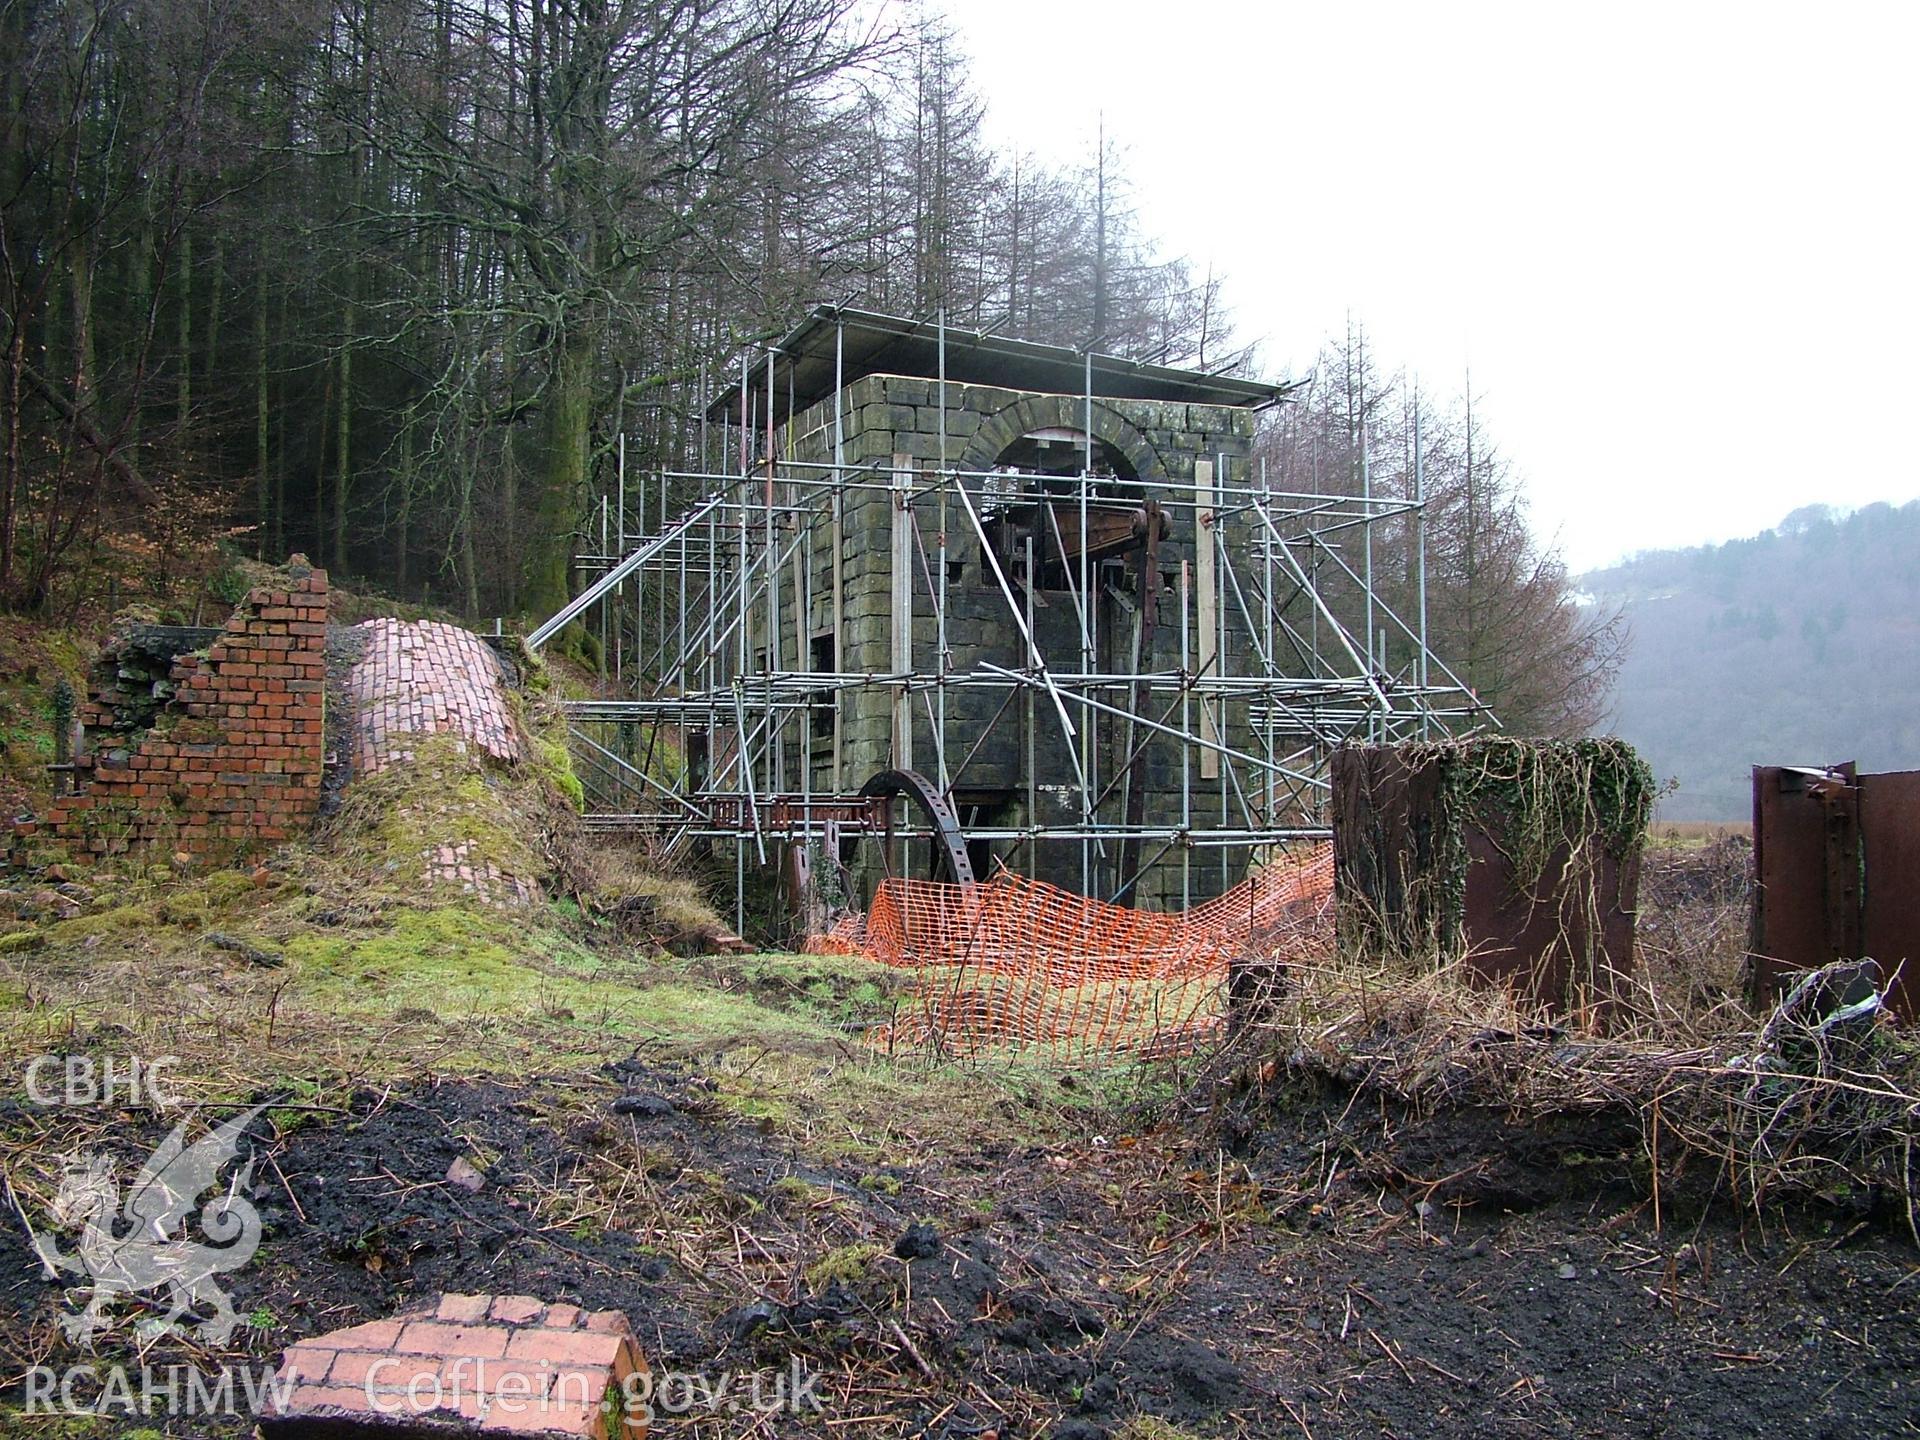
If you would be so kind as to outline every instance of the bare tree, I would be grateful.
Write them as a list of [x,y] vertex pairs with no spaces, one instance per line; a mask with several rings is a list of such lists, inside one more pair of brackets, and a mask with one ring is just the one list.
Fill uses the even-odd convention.
[[[1345,338],[1322,349],[1311,386],[1271,422],[1260,443],[1276,485],[1305,492],[1356,494],[1365,482],[1377,496],[1410,498],[1416,493],[1414,435],[1417,416],[1424,497],[1429,646],[1512,731],[1554,735],[1583,734],[1604,720],[1626,637],[1617,611],[1582,603],[1557,555],[1541,547],[1531,533],[1518,477],[1489,441],[1471,388],[1450,404],[1436,407],[1398,374],[1379,374],[1362,325],[1353,325]],[[1402,618],[1417,614],[1414,526],[1381,521],[1376,525],[1375,595]],[[1321,571],[1322,585],[1347,624],[1364,634],[1363,595],[1337,566]]]

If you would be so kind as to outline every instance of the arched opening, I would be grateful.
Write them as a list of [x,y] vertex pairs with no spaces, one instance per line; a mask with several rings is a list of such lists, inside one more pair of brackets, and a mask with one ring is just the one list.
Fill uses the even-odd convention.
[[1138,482],[1137,468],[1123,450],[1104,439],[1094,438],[1090,448],[1085,431],[1067,426],[1049,426],[1031,430],[1004,447],[993,463],[994,470],[1025,476],[1037,476],[1048,482],[1039,487],[1048,493],[1067,493],[1072,487],[1062,481],[1076,482],[1084,470],[1094,479],[1093,494],[1108,493],[1101,481]]
[[[1136,543],[1135,518],[1148,490],[1132,457],[1119,445],[1071,426],[1053,425],[1028,430],[999,449],[986,485],[985,521],[989,542],[1005,569],[1025,584],[1028,554],[1033,557],[1034,581],[1039,590],[1058,591],[1075,589],[1074,571],[1084,563],[1097,567],[1130,551]],[[1079,504],[1084,475],[1087,504]]]

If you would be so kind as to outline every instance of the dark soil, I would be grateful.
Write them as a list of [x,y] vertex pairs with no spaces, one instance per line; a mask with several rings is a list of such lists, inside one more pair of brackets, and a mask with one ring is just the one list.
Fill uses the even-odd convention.
[[[262,1358],[300,1337],[384,1314],[437,1291],[523,1292],[627,1313],[657,1370],[707,1373],[801,1361],[822,1376],[823,1412],[780,1419],[779,1435],[1102,1438],[1143,1412],[1197,1435],[1861,1437],[1920,1433],[1920,1259],[1909,1237],[1885,1225],[1826,1216],[1662,1215],[1623,1184],[1527,1174],[1523,1153],[1502,1185],[1454,1197],[1398,1176],[1330,1164],[1331,1111],[1314,1102],[1274,1115],[1230,1157],[1171,1131],[913,1160],[819,1159],[721,1108],[698,1072],[629,1060],[595,1076],[556,1077],[524,1088],[469,1081],[352,1096],[346,1114],[281,1112],[281,1135],[253,1193],[268,1229],[256,1260],[229,1281]],[[9,1371],[53,1352],[57,1290],[42,1280],[16,1221],[0,1240],[0,1317]],[[88,1432],[241,1435],[248,1427],[154,1418]],[[747,1435],[752,1417],[660,1418],[656,1434]],[[161,1127],[131,1120],[115,1138],[130,1153],[160,1139]],[[459,1155],[487,1177],[476,1193],[445,1180]]]

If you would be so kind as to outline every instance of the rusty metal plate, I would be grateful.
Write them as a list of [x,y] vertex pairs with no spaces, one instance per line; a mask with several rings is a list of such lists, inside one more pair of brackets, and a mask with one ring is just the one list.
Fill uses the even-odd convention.
[[1863,934],[1864,954],[1879,963],[1882,975],[1894,977],[1889,999],[1897,1011],[1909,1020],[1920,1019],[1920,771],[1862,775],[1860,817],[1866,876]]
[[884,822],[884,807],[867,798],[823,795],[799,796],[789,794],[767,797],[764,806],[769,828],[780,831],[829,821],[842,825],[878,829]]
[[1920,771],[1858,775],[1849,763],[1823,771],[1786,767],[1756,767],[1754,772],[1755,868],[1750,974],[1753,1001],[1761,1006],[1775,1001],[1795,973],[1839,960],[1874,959],[1891,982],[1887,997],[1893,1009],[1909,1020],[1920,1019]]
[[[1750,982],[1755,1003],[1769,1004],[1778,996],[1784,974],[1819,966],[1837,957],[1833,948],[1836,926],[1828,908],[1829,870],[1829,829],[1827,809],[1809,782],[1818,772],[1799,767],[1759,766],[1753,770],[1755,884],[1750,942]],[[1827,767],[1826,773],[1852,779],[1853,766]]]
[[753,824],[757,815],[760,827],[770,832],[785,833],[828,822],[877,829],[884,823],[884,803],[857,796],[779,794],[758,796],[751,807],[743,796],[692,796],[690,802],[710,827],[737,829]]
[[1465,895],[1465,920],[1469,945],[1465,966],[1485,981],[1516,990],[1562,1013],[1592,1006],[1604,1011],[1620,979],[1631,973],[1641,855],[1636,848],[1621,863],[1596,842],[1589,843],[1585,864],[1592,866],[1594,914],[1576,895],[1556,893],[1551,881],[1564,871],[1568,857],[1564,845],[1548,860],[1540,888],[1523,893],[1510,861],[1484,829],[1476,825],[1466,835],[1470,858]]

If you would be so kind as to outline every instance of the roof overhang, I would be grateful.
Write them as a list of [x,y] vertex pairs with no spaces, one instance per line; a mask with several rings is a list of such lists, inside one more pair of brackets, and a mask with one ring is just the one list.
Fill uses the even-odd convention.
[[[1092,394],[1096,397],[1261,408],[1281,401],[1292,387],[1208,374],[949,326],[945,330],[945,378],[950,382],[1056,394]],[[833,394],[836,387],[876,373],[935,379],[941,374],[941,331],[937,321],[908,319],[843,307],[818,307],[771,349],[773,424],[784,424],[791,409],[802,411]],[[741,383],[737,377],[708,405],[707,416],[714,421],[739,420]],[[751,404],[758,424],[766,424],[767,360],[764,351],[750,368],[748,386],[759,398]]]

